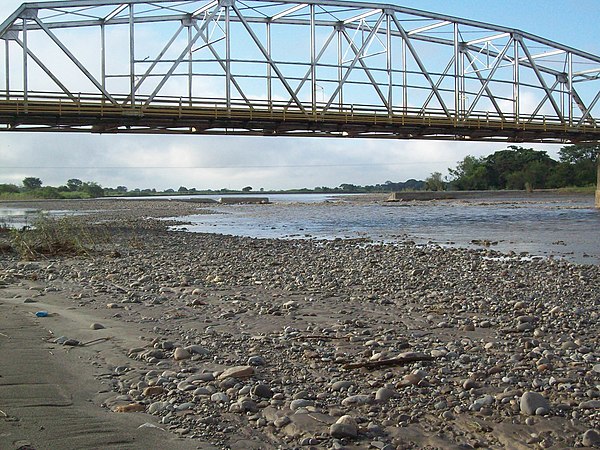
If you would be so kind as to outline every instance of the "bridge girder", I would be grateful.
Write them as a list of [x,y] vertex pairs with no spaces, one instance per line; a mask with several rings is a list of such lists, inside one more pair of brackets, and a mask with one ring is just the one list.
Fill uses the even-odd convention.
[[342,1],[236,0],[72,0],[24,4],[0,25],[1,63],[0,130],[147,133],[184,133],[330,136],[561,142],[596,141],[600,135],[600,57],[519,30],[387,4]]

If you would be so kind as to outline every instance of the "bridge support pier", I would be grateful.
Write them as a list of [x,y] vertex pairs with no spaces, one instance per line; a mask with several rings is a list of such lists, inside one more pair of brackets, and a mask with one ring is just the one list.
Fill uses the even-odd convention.
[[599,209],[600,209],[600,155],[598,155],[597,160],[597,179],[595,197],[595,207]]

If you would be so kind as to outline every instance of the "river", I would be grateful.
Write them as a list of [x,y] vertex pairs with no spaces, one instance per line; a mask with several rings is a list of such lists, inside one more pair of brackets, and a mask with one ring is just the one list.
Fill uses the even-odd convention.
[[[474,248],[488,248],[505,253],[513,252],[522,256],[564,258],[573,262],[587,264],[600,264],[600,210],[594,208],[594,195],[567,195],[543,193],[528,194],[524,193],[497,194],[470,199],[397,202],[393,203],[383,202],[384,196],[308,194],[265,194],[271,204],[242,205],[198,204],[216,214],[202,214],[175,218],[188,223],[173,229],[264,238],[295,239],[362,239],[379,242],[413,241],[422,244],[433,243],[441,245]],[[0,225],[19,227],[31,224],[39,213],[39,209],[13,208],[0,206]],[[45,211],[51,215],[65,215],[86,213],[73,203],[73,209]],[[208,199],[217,200],[220,195],[208,196],[169,197],[173,200]],[[93,204],[97,213],[104,209],[101,200]],[[162,199],[166,197],[154,197],[147,201]],[[117,199],[124,202],[132,198]]]
[[445,200],[422,202],[400,202],[396,203],[349,201],[346,196],[295,195],[291,198],[269,195],[272,205],[235,205],[208,207],[218,214],[186,216],[181,219],[191,224],[176,228],[196,232],[218,233],[262,238],[309,239],[360,238],[386,242],[410,240],[420,243],[434,243],[442,245],[476,248],[488,247],[495,250],[533,256],[564,258],[573,262],[588,264],[600,264],[600,210],[595,209],[593,196],[571,195],[544,196],[539,198],[526,195],[501,198],[483,198],[464,200]]

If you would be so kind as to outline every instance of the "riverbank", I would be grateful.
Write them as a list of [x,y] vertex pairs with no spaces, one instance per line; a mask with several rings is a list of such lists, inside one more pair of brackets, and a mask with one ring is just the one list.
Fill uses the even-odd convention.
[[524,201],[542,201],[546,199],[551,199],[573,196],[584,196],[594,197],[595,189],[592,187],[588,188],[573,188],[549,189],[529,191],[517,190],[468,191],[417,191],[395,192],[390,194],[386,201],[420,201],[443,200],[478,200],[485,199],[499,201],[520,199]]
[[[204,211],[196,204],[161,201],[113,201],[100,216],[96,202],[83,201],[75,208],[93,215],[71,218],[111,238],[88,257],[60,257],[21,263],[14,254],[0,254],[0,307],[11,313],[0,316],[0,392],[0,447],[11,449],[28,443],[34,448],[189,448],[275,449],[280,448],[508,448],[565,448],[594,444],[600,426],[600,357],[598,325],[600,267],[559,261],[506,258],[490,250],[446,249],[403,242],[391,246],[354,241],[288,241],[166,231],[167,222],[147,218],[183,216]],[[58,202],[47,209],[65,210],[74,206]],[[38,311],[48,311],[48,317],[35,317]]]

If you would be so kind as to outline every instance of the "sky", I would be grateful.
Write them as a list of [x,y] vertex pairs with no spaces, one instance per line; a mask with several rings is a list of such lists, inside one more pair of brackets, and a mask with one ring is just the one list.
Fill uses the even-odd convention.
[[[401,181],[411,178],[424,179],[436,170],[445,174],[467,155],[484,156],[507,147],[501,143],[477,143],[438,141],[311,138],[208,136],[131,135],[106,135],[67,133],[17,133],[1,131],[0,136],[0,183],[19,183],[27,176],[39,177],[45,185],[61,185],[71,178],[97,182],[106,187],[126,186],[130,189],[138,188],[175,189],[181,186],[199,189],[240,189],[246,186],[268,189],[287,189],[323,186],[335,187],[345,182],[362,185]],[[467,0],[392,0],[387,3],[462,17],[523,30],[595,54],[600,54],[600,33],[597,28],[597,20],[600,16],[600,0],[499,0],[495,1]],[[19,0],[2,0],[0,7],[0,23],[21,4]],[[561,145],[526,144],[556,157]]]

